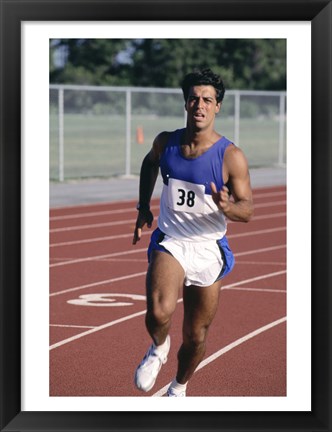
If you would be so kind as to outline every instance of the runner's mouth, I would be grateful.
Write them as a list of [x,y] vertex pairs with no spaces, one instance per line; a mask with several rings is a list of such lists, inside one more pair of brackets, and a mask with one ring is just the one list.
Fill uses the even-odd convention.
[[205,115],[201,113],[197,112],[195,113],[194,114],[194,118],[199,119],[204,119],[205,117]]

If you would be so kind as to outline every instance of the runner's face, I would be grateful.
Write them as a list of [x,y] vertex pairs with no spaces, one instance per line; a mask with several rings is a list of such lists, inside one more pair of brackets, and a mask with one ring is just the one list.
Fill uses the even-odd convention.
[[199,128],[205,128],[211,124],[214,120],[216,113],[219,113],[221,103],[217,103],[216,96],[216,92],[213,86],[208,85],[192,86],[189,92],[187,101],[185,106],[188,114],[188,122],[194,125]]

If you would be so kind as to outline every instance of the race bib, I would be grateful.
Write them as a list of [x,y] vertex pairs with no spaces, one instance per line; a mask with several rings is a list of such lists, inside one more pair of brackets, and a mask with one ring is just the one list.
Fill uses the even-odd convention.
[[205,186],[192,183],[180,180],[174,179],[169,179],[168,188],[168,197],[169,207],[176,211],[179,211],[195,213],[204,213],[205,207],[204,192],[205,194]]

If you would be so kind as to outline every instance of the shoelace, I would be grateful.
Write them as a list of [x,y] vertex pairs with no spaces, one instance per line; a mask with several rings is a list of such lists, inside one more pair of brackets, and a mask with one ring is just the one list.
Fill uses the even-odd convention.
[[154,362],[154,360],[157,358],[162,364],[163,362],[163,360],[154,349],[153,345],[151,345],[148,351],[144,357],[142,361],[141,366],[145,366],[149,365]]

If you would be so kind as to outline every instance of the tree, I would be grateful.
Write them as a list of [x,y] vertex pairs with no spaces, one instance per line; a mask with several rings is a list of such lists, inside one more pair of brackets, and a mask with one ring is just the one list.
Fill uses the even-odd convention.
[[60,39],[55,43],[51,41],[53,53],[57,49],[61,49],[66,52],[66,57],[63,65],[56,68],[52,68],[50,74],[50,81],[53,82],[100,85],[117,85],[122,83],[122,65],[118,58],[118,54],[127,48],[128,41],[123,39],[117,39],[113,40],[107,39]]
[[65,60],[62,65],[50,67],[50,82],[110,85],[120,85],[162,87],[178,87],[183,76],[194,69],[209,67],[214,71],[222,76],[228,89],[282,90],[286,89],[286,41],[281,39],[127,39],[62,39],[57,42],[51,41],[51,52],[61,49],[66,53]]

